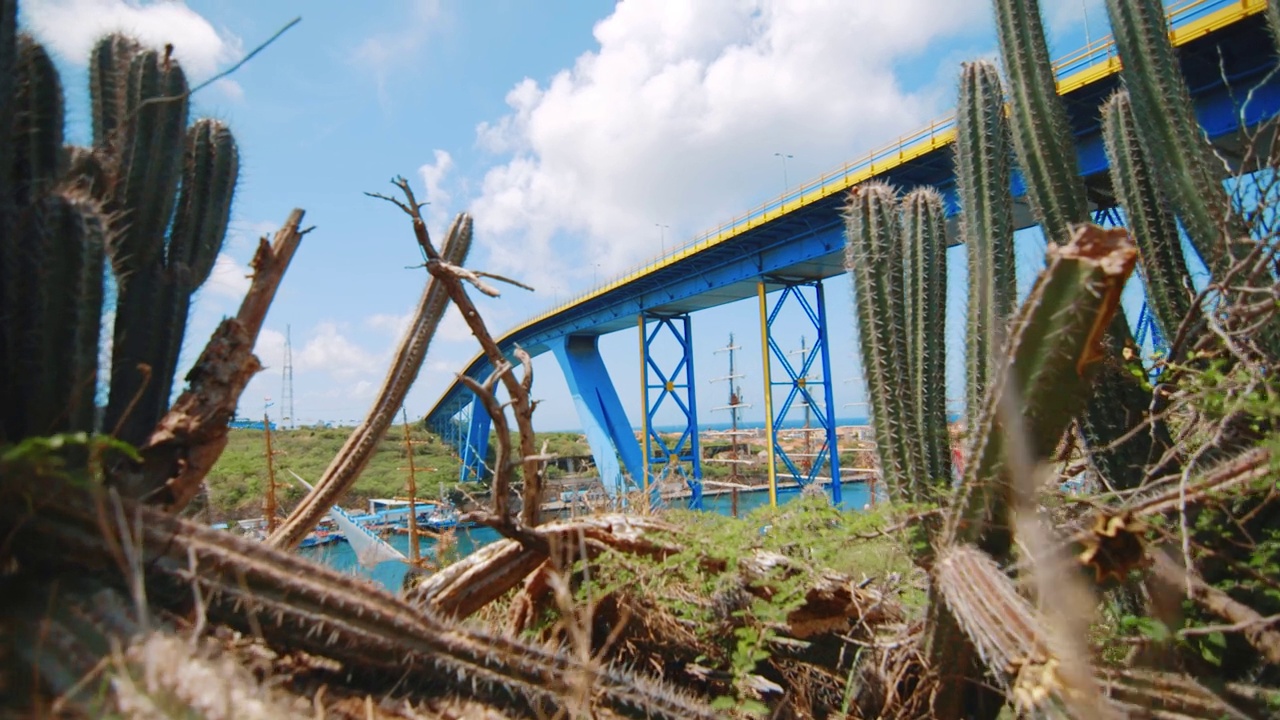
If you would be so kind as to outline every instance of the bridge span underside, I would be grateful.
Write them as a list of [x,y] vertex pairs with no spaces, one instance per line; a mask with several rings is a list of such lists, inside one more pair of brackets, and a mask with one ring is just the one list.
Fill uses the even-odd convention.
[[[552,350],[564,372],[604,485],[611,494],[644,487],[679,461],[692,498],[701,498],[700,458],[682,451],[670,456],[643,451],[597,347],[597,337],[620,330],[645,331],[646,323],[685,317],[697,311],[753,297],[761,298],[761,353],[770,345],[768,295],[782,289],[817,286],[818,346],[826,333],[820,281],[844,273],[843,206],[850,186],[877,179],[907,190],[921,186],[935,186],[946,198],[952,245],[957,244],[957,207],[949,121],[941,121],[901,143],[792,190],[749,215],[704,236],[639,270],[510,330],[497,340],[506,353],[520,346],[534,356]],[[1271,76],[1277,61],[1262,15],[1264,0],[1219,0],[1190,5],[1197,10],[1173,17],[1173,40],[1203,128],[1233,172],[1248,172],[1247,133],[1280,112],[1280,80]],[[1118,62],[1101,42],[1099,50],[1059,72],[1059,84],[1076,138],[1080,167],[1096,210],[1115,207],[1101,134],[1099,106],[1120,85]],[[482,409],[467,388],[456,382],[427,414],[426,424],[457,444],[464,459],[463,480],[481,478],[489,428]],[[839,475],[829,383],[824,398],[812,398],[828,431],[827,476],[799,472],[784,462],[782,472],[802,484]],[[1018,229],[1034,226],[1020,177],[1015,176],[1012,189]],[[803,384],[808,371],[784,367],[790,378],[766,383],[765,399],[769,425],[775,418],[769,401],[780,384]],[[812,357],[811,375],[831,378],[825,347]],[[465,374],[480,380],[492,370],[488,360],[480,354],[468,366]],[[647,407],[641,437],[648,440]],[[778,461],[770,451],[770,476]],[[697,436],[696,415],[689,429]],[[775,451],[777,428],[770,428]],[[641,339],[642,363],[648,350]],[[687,379],[692,393],[692,365]]]

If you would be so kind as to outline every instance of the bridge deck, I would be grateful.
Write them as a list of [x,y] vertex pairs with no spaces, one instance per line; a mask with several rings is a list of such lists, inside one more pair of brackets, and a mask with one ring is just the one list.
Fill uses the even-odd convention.
[[[759,278],[819,280],[844,273],[840,212],[845,192],[859,184],[877,178],[907,190],[926,184],[938,188],[947,199],[953,234],[956,208],[951,146],[955,137],[953,117],[948,116],[869,154],[810,181],[605,284],[523,322],[498,338],[499,346],[508,351],[518,344],[534,355],[547,351],[549,341],[569,334],[600,335],[634,327],[639,311],[677,314],[709,308],[754,296]],[[1196,100],[1201,123],[1228,158],[1240,147],[1238,109],[1222,77],[1238,84],[1262,79],[1275,63],[1271,42],[1261,18],[1267,0],[1185,0],[1171,4],[1172,42],[1179,51],[1183,72]],[[1101,138],[1098,108],[1119,83],[1120,63],[1109,36],[1057,62],[1058,91],[1064,98],[1078,143],[1081,168],[1095,205],[1114,205]],[[455,382],[428,413],[428,420],[452,416],[470,399],[470,392]],[[1280,90],[1250,103],[1250,116],[1260,118],[1275,115]],[[1035,224],[1022,198],[1021,179],[1014,178],[1016,224],[1021,229]],[[467,375],[481,378],[491,370],[488,360],[479,353],[467,366]]]

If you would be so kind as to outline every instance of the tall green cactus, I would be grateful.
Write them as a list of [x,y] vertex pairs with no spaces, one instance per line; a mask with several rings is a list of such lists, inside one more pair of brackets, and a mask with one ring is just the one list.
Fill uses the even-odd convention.
[[181,67],[169,53],[145,49],[125,36],[113,35],[99,40],[91,55],[90,78],[95,144],[119,163],[118,179],[108,200],[108,208],[122,217],[123,227],[107,247],[118,286],[109,399],[105,419],[106,429],[133,444],[142,444],[168,405],[192,294],[208,277],[225,235],[238,168],[236,145],[225,125],[211,120],[200,120],[187,132],[187,83]]
[[13,199],[17,205],[24,206],[51,190],[62,174],[65,163],[63,144],[63,92],[59,76],[47,52],[29,36],[23,34],[18,40],[14,118],[11,132],[13,140],[10,181],[12,185]]
[[1105,103],[1103,111],[1103,130],[1113,186],[1126,214],[1126,222],[1132,230],[1140,251],[1147,298],[1159,327],[1166,337],[1172,337],[1179,325],[1191,310],[1191,287],[1190,276],[1183,256],[1177,222],[1167,200],[1156,185],[1152,160],[1141,145],[1127,91],[1118,91]]
[[[1090,221],[1084,182],[1080,179],[1073,135],[1068,124],[1065,107],[1057,93],[1037,0],[995,0],[998,32],[1009,83],[1012,128],[1018,157],[1024,169],[1033,208],[1048,241],[1060,243],[1072,236],[1072,227]],[[1113,314],[1105,335],[1108,348],[1105,363],[1079,425],[1090,452],[1090,460],[1095,470],[1114,487],[1132,487],[1142,480],[1144,466],[1160,454],[1167,435],[1160,427],[1155,433],[1140,433],[1120,443],[1143,419],[1151,397],[1132,368],[1126,366],[1125,356],[1136,357],[1136,344],[1122,309]]]
[[1245,233],[1234,218],[1230,199],[1221,181],[1224,169],[1213,153],[1196,119],[1189,92],[1168,35],[1169,27],[1161,0],[1107,0],[1107,8],[1123,68],[1122,74],[1131,98],[1133,115],[1139,128],[1142,141],[1157,170],[1156,177],[1166,195],[1176,203],[1176,209],[1196,250],[1215,275],[1223,273],[1234,259],[1248,253],[1246,248],[1234,246],[1231,240],[1243,237]]
[[1064,107],[1056,91],[1056,82],[1043,29],[1038,0],[995,0],[998,36],[1009,85],[1013,139],[1025,175],[1029,198],[1047,238],[1061,242],[1070,236],[1070,226],[1088,219],[1088,205],[1084,187],[1078,176],[1075,144]]
[[64,177],[69,152],[62,146],[64,114],[61,81],[45,49],[29,37],[13,38],[6,30],[0,56],[11,62],[6,82],[12,83],[6,111],[13,114],[5,120],[3,181],[4,231],[0,246],[4,310],[0,311],[0,352],[4,373],[3,437],[14,440],[28,435],[92,430],[102,296],[103,244],[108,234],[107,216],[85,187]]
[[914,388],[913,409],[922,447],[924,478],[934,487],[949,487],[951,475],[950,446],[946,406],[945,314],[946,298],[946,255],[947,245],[943,197],[933,188],[919,188],[907,194],[902,201],[904,226],[904,278],[906,289],[907,365]]
[[956,172],[962,212],[961,231],[967,247],[969,287],[966,328],[966,427],[974,428],[990,379],[991,356],[1000,349],[1007,320],[1013,312],[1016,291],[1012,199],[1010,192],[1012,160],[1008,122],[1003,109],[1003,93],[996,66],[988,60],[963,64],[957,110]]
[[916,427],[911,382],[902,382],[901,373],[907,365],[905,292],[902,287],[902,230],[896,191],[884,183],[869,183],[854,188],[845,211],[846,227],[846,268],[853,278],[864,382],[867,388],[881,476],[895,498],[906,501],[918,500],[918,485],[925,472],[919,434]]

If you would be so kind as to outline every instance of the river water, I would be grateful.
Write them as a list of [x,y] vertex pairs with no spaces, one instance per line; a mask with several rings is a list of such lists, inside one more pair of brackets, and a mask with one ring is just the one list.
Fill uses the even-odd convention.
[[[299,550],[301,554],[320,561],[342,572],[357,574],[370,578],[390,590],[397,591],[401,588],[406,570],[405,564],[398,561],[384,562],[371,569],[360,567],[350,546],[345,541],[332,544]],[[466,556],[475,550],[498,539],[499,535],[491,529],[482,527],[457,529],[456,557]],[[848,511],[861,510],[869,501],[869,488],[864,482],[843,482],[841,508]],[[745,515],[755,509],[769,503],[768,489],[739,492],[739,516]],[[731,494],[704,496],[704,511],[727,515],[731,514]],[[409,539],[407,534],[393,534],[386,539],[407,556]],[[422,538],[420,548],[423,556],[435,559],[435,539]],[[778,503],[783,504],[799,496],[799,487],[778,490]]]

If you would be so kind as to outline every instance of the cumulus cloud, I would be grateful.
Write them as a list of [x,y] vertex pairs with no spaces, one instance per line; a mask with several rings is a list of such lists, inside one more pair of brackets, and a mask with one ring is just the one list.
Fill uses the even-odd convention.
[[452,219],[450,215],[453,196],[445,185],[448,175],[454,168],[454,162],[451,155],[444,150],[436,149],[434,153],[434,162],[425,164],[419,168],[419,173],[426,188],[425,199],[431,203],[427,208],[427,222],[434,236],[442,241],[448,224]]
[[207,292],[217,297],[238,301],[243,299],[251,284],[251,270],[228,254],[224,252],[218,255],[209,278],[203,288]]
[[334,322],[326,322],[320,324],[311,338],[299,349],[294,351],[293,356],[295,371],[321,370],[338,379],[348,379],[368,373],[376,373],[384,369],[377,355],[369,352],[345,336]]
[[[64,59],[81,66],[86,65],[93,45],[103,34],[119,31],[132,35],[147,45],[158,47],[171,43],[192,84],[208,79],[242,54],[242,42],[238,37],[215,28],[208,20],[179,0],[160,2],[144,2],[140,0],[24,0],[22,7],[24,24],[33,34]],[[224,79],[215,84],[232,100],[243,98],[243,89],[231,79]]]
[[906,90],[893,73],[898,63],[924,55],[939,39],[976,28],[987,13],[983,0],[897,0],[892,3],[850,3],[844,0],[670,0],[666,2],[623,2],[593,29],[599,46],[543,85],[526,78],[507,93],[508,115],[477,126],[477,143],[487,151],[511,155],[488,172],[474,205],[478,240],[492,253],[495,272],[513,272],[554,293],[563,287],[566,264],[608,275],[659,251],[658,223],[669,225],[668,244],[742,212],[750,203],[783,190],[776,151],[792,154],[791,178],[816,174],[924,122],[946,107],[929,90]]
[[404,0],[398,9],[389,10],[385,16],[392,19],[394,27],[366,38],[355,48],[354,57],[356,61],[370,69],[374,74],[380,99],[385,106],[388,100],[386,86],[388,77],[397,66],[412,65],[412,59],[424,45],[442,19],[440,0]]

